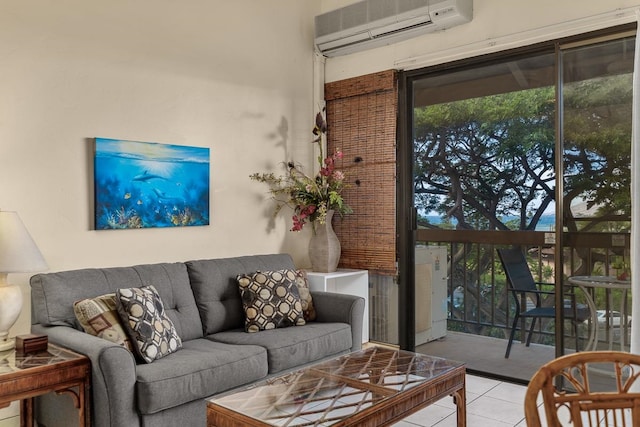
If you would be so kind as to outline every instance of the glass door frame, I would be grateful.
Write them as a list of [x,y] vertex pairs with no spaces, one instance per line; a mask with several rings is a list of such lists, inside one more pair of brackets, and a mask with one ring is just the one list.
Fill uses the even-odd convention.
[[[620,38],[620,33],[635,31],[634,23],[585,34],[547,42],[474,58],[466,59],[422,69],[398,72],[398,83],[397,168],[396,216],[397,230],[399,348],[415,352],[416,341],[415,314],[415,253],[417,221],[417,213],[414,207],[413,180],[413,82],[429,73],[441,72],[488,63],[492,61],[502,61],[510,56],[524,53],[555,52],[556,58],[556,153],[555,157],[556,169],[556,215],[555,244],[556,248],[563,248],[563,181],[564,171],[563,167],[562,102],[558,102],[562,97],[562,67],[559,61],[561,49],[571,43],[581,43],[588,44],[597,43],[600,37]],[[555,280],[561,285],[560,292],[556,292],[556,306],[563,306],[563,268],[554,268]],[[556,356],[564,355],[564,337],[561,329],[555,333],[555,348]],[[555,250],[555,266],[563,265],[563,250]],[[563,310],[556,310],[556,324],[563,324],[564,316]]]

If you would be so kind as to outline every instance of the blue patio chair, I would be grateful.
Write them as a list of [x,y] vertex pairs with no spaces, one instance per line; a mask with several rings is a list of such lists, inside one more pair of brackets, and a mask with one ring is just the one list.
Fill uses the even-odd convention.
[[[508,285],[515,301],[515,314],[506,351],[505,358],[509,357],[513,339],[514,339],[518,323],[522,319],[531,318],[525,346],[529,347],[537,319],[547,318],[551,319],[555,318],[556,311],[554,306],[542,306],[542,295],[553,295],[555,292],[544,291],[539,288],[540,285],[553,283],[541,283],[534,280],[522,248],[518,247],[497,249],[507,280]],[[586,304],[576,304],[575,298],[572,292],[568,292],[568,299],[564,305],[564,318],[573,322],[577,351],[579,347],[578,324],[591,316]],[[527,307],[526,301],[528,297],[532,298],[535,307]]]

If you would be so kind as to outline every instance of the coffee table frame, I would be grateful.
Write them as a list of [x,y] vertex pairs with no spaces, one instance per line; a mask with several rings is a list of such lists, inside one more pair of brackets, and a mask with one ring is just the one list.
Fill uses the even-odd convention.
[[[466,427],[466,405],[465,364],[425,355],[379,347],[372,347],[364,350],[352,353],[256,384],[244,390],[207,401],[207,427],[218,427],[313,426],[387,426],[397,422],[415,412],[447,396],[452,396],[457,408],[457,427]],[[308,408],[314,402],[318,403],[317,407]],[[288,411],[280,411],[284,406]]]

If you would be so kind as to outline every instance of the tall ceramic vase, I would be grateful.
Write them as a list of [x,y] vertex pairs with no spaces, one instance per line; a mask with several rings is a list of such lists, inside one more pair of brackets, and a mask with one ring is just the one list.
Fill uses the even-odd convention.
[[324,224],[317,222],[314,225],[314,232],[309,243],[309,254],[313,272],[332,272],[336,271],[341,252],[341,245],[332,227],[332,218],[335,211],[329,210],[326,215],[326,220]]

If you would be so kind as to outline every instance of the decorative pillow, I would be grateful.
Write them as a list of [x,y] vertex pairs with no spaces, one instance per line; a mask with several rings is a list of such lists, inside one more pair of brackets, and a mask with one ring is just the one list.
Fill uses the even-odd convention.
[[245,332],[253,332],[284,327],[304,325],[305,321],[302,312],[302,306],[294,274],[283,274],[283,270],[278,271],[260,271],[250,274],[237,276],[240,292],[245,313]]
[[306,322],[313,321],[316,319],[316,313],[309,287],[306,270],[294,270],[296,286],[297,285],[303,311],[304,318]]
[[74,302],[73,308],[76,317],[86,333],[102,338],[115,343],[132,350],[131,342],[125,332],[117,312],[115,292],[92,298],[86,299]]
[[134,350],[144,362],[150,363],[182,348],[182,342],[176,331],[173,323],[165,313],[163,304],[154,286],[145,286],[140,288],[133,288],[117,289],[116,294],[116,302],[118,313],[128,334],[131,339]]

